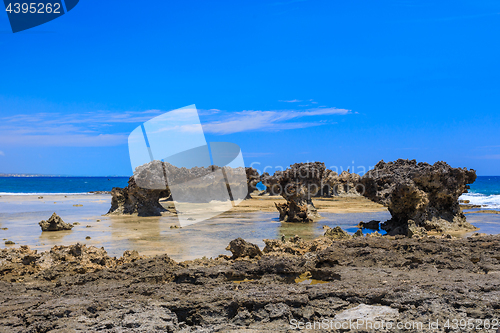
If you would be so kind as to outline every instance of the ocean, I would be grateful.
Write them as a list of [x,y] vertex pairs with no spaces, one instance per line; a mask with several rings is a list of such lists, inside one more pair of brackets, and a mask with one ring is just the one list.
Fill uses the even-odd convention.
[[472,184],[469,193],[464,194],[459,198],[465,200],[470,200],[470,204],[480,205],[486,208],[492,209],[496,209],[500,208],[500,176],[478,176],[474,184]]
[[113,187],[126,187],[129,177],[0,177],[0,195],[22,195],[65,194],[83,194],[98,191],[111,191]]
[[[81,194],[98,191],[111,191],[113,187],[126,187],[129,177],[0,177],[0,195],[24,195],[35,194],[39,195],[48,194]],[[466,200],[470,200],[471,204],[481,205],[485,208],[492,209],[496,209],[500,208],[500,176],[479,176],[474,184],[472,184],[469,193],[462,195],[460,199]]]

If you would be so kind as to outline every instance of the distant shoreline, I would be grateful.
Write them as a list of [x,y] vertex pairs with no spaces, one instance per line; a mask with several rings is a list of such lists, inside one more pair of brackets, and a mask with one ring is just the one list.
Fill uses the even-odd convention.
[[33,174],[35,175],[29,174],[0,174],[0,177],[7,178],[126,178],[130,178],[130,176],[74,176],[54,175],[43,175]]

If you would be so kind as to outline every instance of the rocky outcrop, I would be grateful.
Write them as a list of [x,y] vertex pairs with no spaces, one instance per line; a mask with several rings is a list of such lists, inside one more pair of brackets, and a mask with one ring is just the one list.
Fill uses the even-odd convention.
[[245,258],[243,257],[253,258],[262,256],[262,253],[258,246],[255,244],[247,242],[241,238],[236,239],[231,241],[226,249],[233,254],[232,259],[241,258]]
[[136,168],[134,176],[130,177],[127,188],[115,188],[111,191],[112,199],[112,205],[107,215],[121,215],[158,216],[167,211],[159,202],[159,198],[169,198],[182,203],[207,203],[213,200],[242,200],[249,197],[247,189],[253,191],[260,178],[256,170],[249,168],[236,168],[212,166],[205,167],[179,168],[169,163],[158,161],[153,161]]
[[249,167],[246,167],[245,169],[247,180],[248,193],[246,197],[246,199],[251,199],[251,194],[256,191],[258,190],[256,185],[260,182],[261,182],[261,177],[258,172],[258,171],[253,168]]
[[476,171],[463,168],[453,168],[444,162],[438,162],[433,165],[425,163],[418,163],[414,160],[399,160],[387,163],[382,161],[377,164],[374,169],[367,173],[360,181],[364,186],[364,196],[387,207],[393,218],[380,226],[391,235],[400,234],[421,234],[426,231],[470,230],[475,229],[466,219],[459,206],[458,198],[469,189],[468,184],[472,184],[476,178]]
[[39,222],[40,228],[41,226],[42,231],[53,231],[70,230],[73,228],[73,224],[66,223],[54,212],[51,217],[47,220],[43,220]]
[[133,215],[137,214],[139,216],[160,216],[162,213],[167,211],[164,207],[160,205],[159,200],[161,198],[169,197],[170,193],[169,190],[146,189],[138,186],[134,176],[131,176],[128,182],[128,186],[124,188],[113,188],[111,192],[112,197],[110,210],[108,211],[107,215]]
[[[0,249],[0,292],[2,296],[0,332],[218,332],[260,332],[315,331],[290,327],[296,323],[331,323],[362,319],[376,321],[388,329],[359,328],[359,332],[395,332],[397,323],[422,323],[421,327],[399,330],[410,332],[446,332],[427,325],[441,318],[457,318],[476,323],[488,323],[486,332],[493,332],[491,320],[498,317],[498,282],[500,271],[500,235],[492,236],[451,239],[431,236],[418,239],[403,237],[359,237],[349,240],[330,240],[323,237],[330,245],[324,248],[318,240],[309,241],[299,240],[280,242],[284,247],[258,258],[233,260],[225,256],[175,263],[166,255],[141,258],[120,264],[99,249],[84,246],[56,247],[49,251],[37,253],[26,247],[19,249]],[[334,327],[316,331],[341,332]]]
[[355,173],[351,173],[348,171],[343,171],[339,176],[335,173],[332,174],[325,180],[328,184],[331,189],[332,195],[337,196],[358,196],[362,194],[363,189],[359,182],[361,177]]
[[120,265],[132,262],[142,258],[136,251],[125,251],[121,258],[111,258],[104,249],[77,243],[78,244],[67,246],[54,246],[50,251],[40,252],[36,250],[32,250],[27,246],[8,250],[0,251],[0,280],[21,280],[26,276],[33,276],[40,279],[50,281],[64,275],[82,274],[92,272],[98,272],[107,268],[115,268]]
[[325,164],[318,162],[312,162],[310,163],[300,163],[294,164],[284,171],[277,171],[272,177],[268,176],[264,177],[263,182],[270,190],[275,195],[279,194],[288,201],[283,204],[275,204],[280,214],[280,221],[293,222],[311,222],[320,217],[311,199],[324,189],[325,180],[334,173],[330,170],[326,169]]

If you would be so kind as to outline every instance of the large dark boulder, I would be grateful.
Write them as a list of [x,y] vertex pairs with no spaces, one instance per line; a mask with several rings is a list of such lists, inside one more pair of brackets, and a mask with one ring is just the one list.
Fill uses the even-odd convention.
[[393,218],[380,226],[390,234],[405,234],[414,233],[416,228],[421,228],[425,231],[435,231],[440,232],[452,230],[470,230],[475,229],[466,219],[459,206],[458,198],[470,188],[467,184],[472,184],[476,178],[476,171],[465,168],[453,168],[444,162],[438,162],[433,165],[426,163],[418,163],[414,160],[404,160],[400,159],[394,162],[387,162],[381,161],[359,181],[364,185],[364,196],[387,207]]

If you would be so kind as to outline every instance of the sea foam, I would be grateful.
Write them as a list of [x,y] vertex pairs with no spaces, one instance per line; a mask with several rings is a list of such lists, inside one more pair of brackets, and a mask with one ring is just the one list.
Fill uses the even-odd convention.
[[500,208],[500,195],[487,195],[479,193],[467,193],[462,195],[459,199],[462,200],[469,200],[471,204],[476,205],[480,205],[490,209],[497,208],[495,209]]

